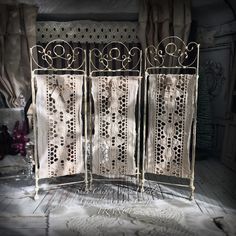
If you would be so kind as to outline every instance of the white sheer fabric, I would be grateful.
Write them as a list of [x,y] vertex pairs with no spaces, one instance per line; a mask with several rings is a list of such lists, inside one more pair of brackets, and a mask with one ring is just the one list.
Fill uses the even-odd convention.
[[39,172],[39,178],[44,178],[68,175],[84,172],[84,163],[82,153],[82,121],[81,117],[82,95],[83,75],[70,75],[35,75],[35,79],[37,87],[36,98],[37,126],[38,149],[39,165],[40,165]]

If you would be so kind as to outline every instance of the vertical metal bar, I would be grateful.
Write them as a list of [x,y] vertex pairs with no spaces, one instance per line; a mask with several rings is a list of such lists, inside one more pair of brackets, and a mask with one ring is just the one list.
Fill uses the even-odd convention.
[[35,94],[35,82],[34,78],[35,74],[33,70],[32,59],[32,48],[30,48],[30,57],[31,55],[30,61],[31,79],[31,83],[32,99],[33,117],[33,124],[34,142],[34,151],[35,169],[35,191],[34,200],[36,200],[39,198],[38,193],[39,187],[38,180],[39,182],[38,164],[38,149],[37,134],[36,117],[36,106],[35,101],[36,103]]
[[137,183],[139,182],[140,174],[139,170],[140,162],[140,137],[141,139],[140,134],[140,129],[141,121],[140,123],[141,115],[141,78],[142,77],[138,78],[138,95],[139,93],[138,98],[138,116],[137,127],[138,125],[137,136],[138,140],[137,141]]
[[[84,129],[85,149],[84,147],[85,153],[85,157],[84,155],[85,163],[85,191],[88,191],[88,178],[87,161],[87,127],[88,129],[87,124],[87,74],[86,57],[85,60],[85,65],[84,82]],[[86,52],[84,49],[85,54],[86,56]]]
[[[146,126],[147,108],[147,81],[148,73],[146,72],[146,68],[145,68],[144,85],[144,104],[143,121],[143,144],[142,161],[142,169],[141,186],[141,192],[145,191],[144,190],[145,176],[145,170],[146,152]],[[146,57],[146,53],[145,56]],[[146,60],[146,58],[144,59]]]
[[89,76],[91,79],[92,73],[91,62],[90,64],[91,60],[91,48],[89,51],[89,61],[88,59],[89,67]]
[[92,188],[92,183],[93,179],[92,172],[92,158],[93,154],[92,149],[92,131],[93,127],[92,116],[92,93],[91,95],[92,91],[92,83],[91,78],[88,78],[89,84],[89,89],[90,87],[89,92],[89,119],[90,125],[89,123],[90,139],[90,191]]
[[196,75],[196,79],[195,94],[194,107],[195,105],[194,110],[193,127],[193,131],[192,150],[192,154],[191,169],[190,184],[191,192],[190,196],[190,200],[193,200],[194,198],[194,192],[195,188],[194,183],[194,172],[195,166],[196,144],[196,134],[197,116],[197,107],[198,91],[198,87],[199,69],[199,60],[200,44],[198,44],[197,47],[197,58]]
[[90,124],[90,181],[89,186],[90,184],[90,191],[92,188],[93,177],[92,174],[92,163],[93,159],[92,148],[92,97],[91,92],[92,80],[92,76],[91,59],[92,61],[91,56],[91,50],[89,50],[88,69],[88,78],[90,86],[89,97],[89,102],[90,110],[89,114]]
[[137,166],[136,171],[137,185],[139,185],[140,177],[140,161],[141,155],[140,151],[141,135],[141,103],[142,87],[141,88],[142,82],[142,52],[140,49],[139,60],[139,75],[138,84],[139,82],[138,89],[138,94],[139,92],[138,101],[138,123],[137,121],[138,128],[137,133],[138,137],[137,144]]

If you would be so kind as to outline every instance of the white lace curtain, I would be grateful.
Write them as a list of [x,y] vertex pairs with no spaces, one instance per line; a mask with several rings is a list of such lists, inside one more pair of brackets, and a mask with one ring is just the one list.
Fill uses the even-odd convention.
[[135,109],[140,78],[133,76],[101,76],[101,77],[92,77],[92,93],[95,105],[95,132],[94,136],[92,170],[94,174],[110,177],[123,177],[127,175],[133,175],[136,173],[135,158],[136,128]]
[[45,178],[76,174],[80,173],[84,171],[84,164],[82,156],[82,119],[81,115],[82,97],[83,75],[70,75],[72,74],[58,75],[55,74],[51,75],[35,75],[35,80],[37,85],[36,102],[37,121],[38,133],[38,152],[40,168],[39,171],[39,178]]

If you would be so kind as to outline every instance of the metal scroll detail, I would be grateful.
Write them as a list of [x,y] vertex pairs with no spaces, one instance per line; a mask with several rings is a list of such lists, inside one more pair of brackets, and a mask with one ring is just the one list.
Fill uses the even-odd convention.
[[84,71],[85,69],[85,63],[86,57],[85,50],[79,47],[73,47],[66,41],[57,39],[52,41],[51,41],[44,47],[41,45],[36,45],[31,48],[32,62],[33,62],[32,66],[35,67],[36,65],[36,69],[48,69],[52,70],[71,69],[79,71]]
[[[141,71],[141,65],[142,55],[141,51],[142,50],[137,47],[132,47],[130,50],[124,43],[120,42],[114,42],[116,41],[109,43],[101,50],[97,48],[91,49],[89,55],[90,75],[91,75],[95,72],[102,72],[107,71],[114,72],[125,71],[136,72],[140,73]],[[116,47],[113,46],[115,43]]]
[[38,152],[40,168],[39,169],[39,177],[44,178],[68,175],[84,172],[84,164],[82,152],[82,121],[80,114],[81,114],[82,98],[82,93],[83,75],[68,75],[35,75],[35,82],[36,80],[38,90],[36,96],[37,119],[38,135]]
[[149,101],[149,112],[149,118],[148,122],[149,126],[148,143],[148,161],[147,172],[156,174],[186,178],[190,178],[190,163],[189,159],[190,151],[190,146],[191,128],[194,111],[193,102],[194,104],[194,96],[196,79],[196,75],[175,75],[171,74],[165,75],[161,74],[159,75],[150,75],[149,78],[150,87],[148,95]]
[[189,44],[185,44],[185,42],[181,39],[175,36],[171,36],[164,39],[156,46],[152,45],[146,48],[146,59],[145,57],[146,68],[159,67],[180,66],[184,68],[186,67],[190,67],[197,63],[198,55],[198,44],[194,42],[190,42]]

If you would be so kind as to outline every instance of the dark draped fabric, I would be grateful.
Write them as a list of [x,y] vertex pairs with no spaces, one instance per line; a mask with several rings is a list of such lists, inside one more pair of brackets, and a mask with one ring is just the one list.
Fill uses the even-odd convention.
[[189,36],[191,21],[191,7],[190,0],[140,0],[139,9],[139,26],[138,33],[141,44],[143,49],[150,45],[157,45],[160,41],[166,37],[171,36],[176,36],[180,37],[183,41],[187,41]]
[[31,94],[30,77],[31,77],[30,68],[30,61],[29,48],[35,44],[36,36],[36,27],[37,7],[29,5],[21,4],[14,5],[0,4],[0,91],[5,98],[7,104],[10,108],[14,107],[18,107],[22,105],[22,100],[28,100]]

